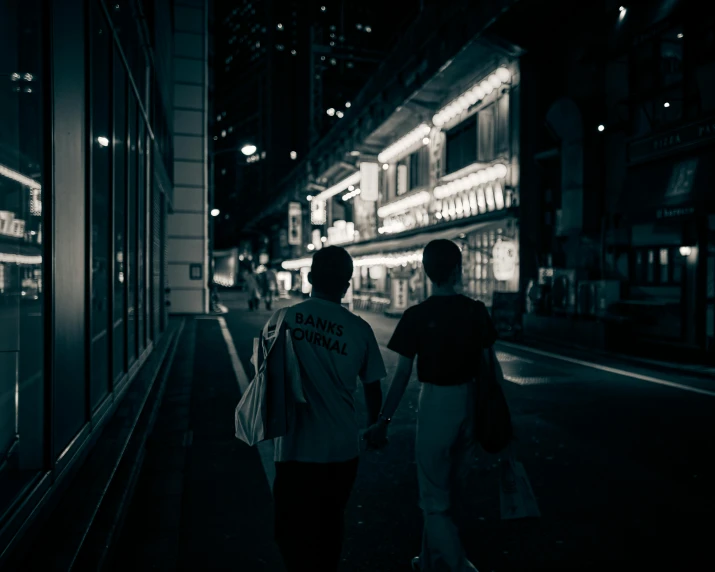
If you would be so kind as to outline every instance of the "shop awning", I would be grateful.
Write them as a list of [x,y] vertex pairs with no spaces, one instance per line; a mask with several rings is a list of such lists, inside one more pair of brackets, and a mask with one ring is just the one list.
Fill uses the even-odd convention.
[[713,187],[715,183],[715,152],[714,153],[658,161],[630,168],[626,178],[626,183],[621,195],[618,212],[625,214],[631,222],[649,222],[658,219],[668,219],[692,216],[698,208],[703,208],[708,202],[713,203]]
[[0,263],[5,263],[27,265],[38,265],[42,264],[42,249],[40,245],[34,244],[30,244],[17,240],[0,237]]
[[432,240],[443,239],[450,240],[458,237],[462,234],[468,234],[475,231],[498,227],[503,225],[503,219],[472,223],[462,226],[457,226],[446,229],[427,229],[423,232],[412,236],[371,242],[347,246],[345,248],[354,257],[378,254],[385,254],[398,251],[406,251],[423,247]]
[[[504,223],[504,218],[479,222],[475,222],[439,229],[426,229],[422,232],[413,235],[372,241],[353,245],[342,245],[356,261],[356,265],[360,265],[360,258],[394,254],[398,252],[408,252],[417,250],[423,247],[432,240],[441,239],[452,240],[463,234],[468,234],[476,231],[502,227]],[[312,256],[307,258],[284,261],[282,267],[288,270],[296,270],[309,267],[312,261]],[[369,265],[374,262],[371,260],[364,260],[363,264]]]

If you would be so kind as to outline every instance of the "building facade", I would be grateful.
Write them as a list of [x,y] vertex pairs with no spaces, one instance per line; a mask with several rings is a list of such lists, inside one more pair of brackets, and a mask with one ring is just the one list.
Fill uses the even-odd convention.
[[[495,33],[525,48],[521,64],[524,92],[522,116],[522,228],[534,255],[523,257],[529,281],[521,285],[532,310],[524,316],[525,332],[540,337],[680,359],[686,356],[711,359],[713,354],[715,262],[712,253],[713,176],[711,172],[713,91],[706,78],[714,65],[712,19],[695,1],[670,1],[595,4],[580,15],[558,10],[554,13],[552,41],[548,43],[525,23],[538,15],[538,6],[525,4],[496,26]],[[565,53],[562,45],[579,46]]]
[[173,45],[173,124],[174,144],[173,167],[173,207],[167,222],[168,243],[167,247],[170,312],[178,314],[200,314],[209,312],[210,297],[209,288],[210,271],[209,258],[210,243],[209,183],[209,90],[208,71],[209,51],[208,20],[210,11],[208,0],[175,0],[173,4],[174,30]]
[[[332,243],[343,245],[354,257],[356,269],[350,295],[353,307],[398,313],[430,296],[431,286],[421,267],[421,250],[431,239],[446,238],[456,241],[463,252],[464,292],[491,307],[494,293],[518,294],[520,281],[519,260],[519,144],[520,74],[516,49],[481,36],[454,45],[452,57],[433,60],[434,74],[424,74],[427,63],[420,64],[422,76],[407,97],[392,99],[382,121],[375,123],[345,148],[345,156],[332,163],[326,162],[317,181],[304,186],[305,200],[302,233],[306,255]],[[283,268],[300,272],[300,288],[306,293],[309,256],[283,262]]]
[[[475,102],[440,85],[438,77],[459,68],[459,57],[449,53],[441,59],[444,70],[429,72],[431,61],[404,51],[401,61],[390,62],[395,81],[385,80],[371,97],[357,98],[362,115],[339,135],[329,135],[290,196],[292,201],[308,193],[313,199],[302,206],[314,222],[302,231],[308,243],[304,254],[338,239],[356,256],[380,256],[410,244],[417,252],[432,230],[461,220],[514,219],[513,226],[502,224],[502,241],[513,240],[519,247],[496,250],[518,256],[518,276],[512,283],[496,280],[492,235],[486,235],[487,248],[493,249],[483,278],[484,237],[462,246],[464,252],[474,252],[473,261],[465,260],[465,291],[486,301],[501,288],[520,293],[524,334],[552,341],[681,358],[712,359],[715,324],[715,261],[713,257],[713,178],[711,171],[713,92],[709,79],[713,64],[712,18],[694,2],[665,0],[661,2],[592,3],[575,13],[565,2],[552,5],[549,39],[531,23],[543,16],[543,2],[515,2],[493,18],[486,32],[493,45],[487,52],[504,56],[492,68],[508,70],[507,99],[492,95],[494,114],[482,110],[492,99]],[[371,289],[369,307],[395,310],[428,294],[407,271],[409,296],[396,290],[389,271],[362,269],[356,277],[355,294]],[[477,211],[472,207],[470,178],[496,165],[505,178],[499,181],[505,208],[490,210],[485,188],[486,213],[481,211],[478,186],[475,193]],[[378,165],[377,201],[365,201],[365,169],[367,163]],[[480,74],[466,67],[449,80],[456,92]],[[481,149],[490,148],[494,124],[494,162],[487,161]],[[407,248],[399,264],[414,265]],[[305,266],[305,259],[296,258],[289,266]],[[498,133],[506,129],[509,133],[508,146]],[[288,207],[278,201],[274,216]],[[490,61],[483,52],[473,62]]]
[[167,254],[168,213],[172,210],[174,175],[181,175],[174,149],[175,84],[183,81],[174,75],[172,17],[181,15],[181,2],[157,1],[33,0],[24,2],[0,1],[0,323],[0,564],[75,472],[145,363],[164,339],[168,328],[169,258]]

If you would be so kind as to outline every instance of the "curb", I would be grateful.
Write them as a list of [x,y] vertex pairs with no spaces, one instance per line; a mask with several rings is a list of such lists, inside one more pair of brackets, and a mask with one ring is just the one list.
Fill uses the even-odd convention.
[[599,358],[604,358],[627,365],[665,372],[678,375],[685,375],[714,380],[715,376],[715,368],[704,366],[681,366],[667,362],[661,362],[644,358],[589,348],[572,344],[558,344],[539,341],[528,337],[523,337],[518,340],[502,340],[496,341],[515,346],[520,346],[565,354],[579,354],[579,358],[592,361]]

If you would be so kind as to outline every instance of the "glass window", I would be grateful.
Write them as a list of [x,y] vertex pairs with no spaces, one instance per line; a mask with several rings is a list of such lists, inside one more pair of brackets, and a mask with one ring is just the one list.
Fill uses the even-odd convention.
[[478,144],[478,160],[481,162],[489,162],[495,159],[496,153],[495,130],[496,132],[496,109],[495,104],[491,104],[478,112],[479,119],[478,120],[479,127]]
[[126,370],[126,338],[124,314],[126,305],[126,169],[127,143],[127,85],[126,72],[115,46],[114,56],[114,156],[114,270],[113,325],[114,363],[113,372],[115,380],[121,377]]
[[671,249],[671,258],[673,270],[673,275],[672,279],[673,283],[678,284],[682,282],[684,266],[685,266],[685,257],[679,254],[679,249]]
[[20,2],[0,0],[0,149],[0,492],[0,514],[5,502],[14,499],[15,488],[25,484],[17,475],[17,469],[41,469],[43,464],[44,326],[43,201],[46,197],[43,176],[45,131],[43,97],[45,86],[42,70],[44,4],[38,0]]
[[648,250],[648,254],[647,277],[647,282],[651,284],[654,280],[655,274],[655,254],[653,250]]
[[634,282],[638,283],[644,280],[645,272],[645,267],[643,259],[643,252],[639,250],[635,252],[634,269]]
[[450,131],[446,135],[446,170],[447,174],[454,172],[477,161],[477,116],[474,115]]
[[669,274],[669,250],[666,248],[660,248],[659,258],[660,278],[660,283],[665,284],[670,283]]
[[137,103],[133,91],[128,90],[128,130],[127,134],[128,142],[127,165],[127,220],[126,263],[127,271],[126,275],[127,291],[127,352],[128,366],[132,365],[137,356],[137,335],[136,312],[137,290],[137,224],[138,220],[137,203],[137,170],[136,166],[137,152]]
[[146,133],[144,117],[139,113],[138,118],[137,157],[137,206],[138,218],[137,263],[138,270],[137,279],[138,284],[137,301],[138,352],[142,352],[146,346],[146,291],[147,287],[146,270],[146,246],[147,242],[146,237],[147,228],[146,219],[147,214],[146,203],[146,171],[145,148]]
[[409,173],[407,177],[408,182],[407,186],[409,190],[429,185],[429,147],[423,146],[417,151],[413,153],[406,158],[405,163],[409,169]]
[[92,266],[91,283],[92,287],[91,306],[91,403],[92,409],[100,404],[110,390],[109,355],[109,310],[108,306],[111,228],[110,224],[111,176],[110,120],[112,111],[111,102],[111,58],[113,46],[110,29],[100,5],[95,2],[90,2],[90,73],[91,137],[90,150],[91,172],[91,221],[92,231],[91,244]]
[[407,165],[402,162],[397,165],[396,174],[397,178],[396,185],[397,194],[398,196],[406,193],[408,189],[408,169]]
[[508,154],[510,147],[510,133],[509,110],[509,102],[510,100],[509,93],[503,93],[496,102],[497,107],[496,136],[496,154]]

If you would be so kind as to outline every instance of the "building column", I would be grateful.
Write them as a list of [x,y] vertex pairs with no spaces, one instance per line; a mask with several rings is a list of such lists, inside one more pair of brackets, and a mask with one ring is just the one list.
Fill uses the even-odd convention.
[[208,289],[209,269],[209,215],[207,138],[208,134],[208,0],[174,0],[174,78],[174,193],[173,208],[168,217],[168,275],[171,292],[171,313],[186,314],[208,313],[210,294]]

